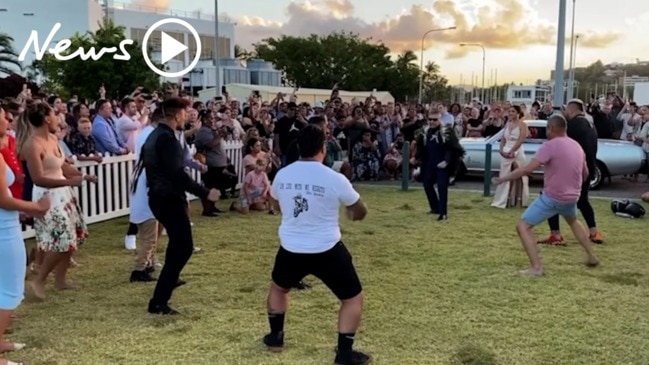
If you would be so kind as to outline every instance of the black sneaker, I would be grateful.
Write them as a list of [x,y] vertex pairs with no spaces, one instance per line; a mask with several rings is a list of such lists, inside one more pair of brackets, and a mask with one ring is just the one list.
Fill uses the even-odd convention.
[[156,278],[151,275],[151,273],[145,270],[146,271],[134,271],[131,273],[130,280],[131,283],[138,282],[152,282],[157,280]]
[[371,363],[371,356],[358,351],[351,350],[344,352],[338,352],[335,358],[335,365],[365,365]]
[[264,335],[263,342],[268,349],[272,352],[281,352],[284,347],[284,333],[283,331],[275,335],[271,333]]
[[149,304],[148,311],[150,314],[167,315],[176,315],[180,314],[179,312],[172,308],[168,305],[153,305]]

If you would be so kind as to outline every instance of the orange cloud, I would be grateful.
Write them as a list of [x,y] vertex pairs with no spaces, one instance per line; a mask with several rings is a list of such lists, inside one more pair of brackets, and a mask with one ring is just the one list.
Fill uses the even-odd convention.
[[[424,41],[425,48],[438,47],[445,50],[448,58],[460,58],[479,49],[459,47],[459,43],[480,43],[487,48],[506,49],[522,49],[528,46],[539,45],[552,45],[556,43],[556,25],[540,19],[534,8],[529,5],[528,0],[490,0],[490,5],[474,6],[471,1],[443,0],[435,1],[430,8],[420,5],[415,5],[403,13],[390,19],[374,23],[368,22],[355,15],[355,9],[350,0],[320,0],[319,2],[293,1],[286,8],[287,21],[280,23],[265,23],[262,18],[256,19],[244,18],[237,28],[237,42],[246,49],[265,38],[283,35],[303,36],[310,34],[324,35],[336,31],[349,31],[384,43],[395,52],[420,49],[423,34],[432,29],[456,26],[456,30],[430,33]],[[579,47],[604,48],[620,39],[620,34],[585,31],[579,38]]]

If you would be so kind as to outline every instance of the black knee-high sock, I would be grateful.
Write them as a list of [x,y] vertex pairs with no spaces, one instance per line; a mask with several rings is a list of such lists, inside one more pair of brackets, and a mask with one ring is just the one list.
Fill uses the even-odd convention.
[[276,335],[284,331],[284,329],[285,313],[268,313],[268,317],[271,333],[271,334]]
[[342,352],[351,351],[353,346],[354,341],[355,333],[339,333],[338,336],[338,346],[337,350],[338,352]]

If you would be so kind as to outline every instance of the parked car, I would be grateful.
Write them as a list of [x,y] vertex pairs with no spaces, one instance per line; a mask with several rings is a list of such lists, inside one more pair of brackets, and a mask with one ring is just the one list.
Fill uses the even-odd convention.
[[[630,142],[617,140],[598,139],[597,168],[595,172],[595,176],[591,182],[591,189],[598,189],[605,179],[614,176],[629,175],[637,173],[644,168],[646,161],[646,155],[642,148]],[[476,173],[483,174],[485,169],[486,144],[492,144],[491,171],[499,172],[500,162],[499,145],[505,130],[501,130],[498,134],[487,138],[463,138],[460,142],[466,151],[460,173]],[[530,132],[523,146],[528,161],[534,156],[541,144],[546,141],[546,131],[547,121],[543,120],[526,121]],[[542,167],[533,175],[543,175]]]

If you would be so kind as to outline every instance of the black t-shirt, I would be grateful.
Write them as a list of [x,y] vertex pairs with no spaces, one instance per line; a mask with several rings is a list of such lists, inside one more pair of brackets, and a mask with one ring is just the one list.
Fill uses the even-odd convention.
[[483,134],[484,137],[489,137],[494,135],[498,133],[503,127],[504,126],[496,126],[492,124],[488,124],[484,129]]
[[425,124],[425,121],[421,120],[416,120],[415,123],[409,126],[404,126],[407,124],[411,122],[412,122],[412,120],[407,118],[403,120],[404,127],[401,128],[401,133],[403,136],[405,141],[409,141],[410,142],[414,141],[415,137],[415,133],[418,129],[422,128]]
[[295,118],[283,117],[276,124],[275,132],[279,137],[279,148],[282,154],[286,154],[288,145],[296,139],[299,132],[299,130],[303,128],[304,124],[300,122]]
[[597,131],[593,128],[585,117],[580,115],[568,121],[567,135],[578,143],[584,151],[589,172],[591,178],[596,166],[596,158],[598,147],[598,140]]

